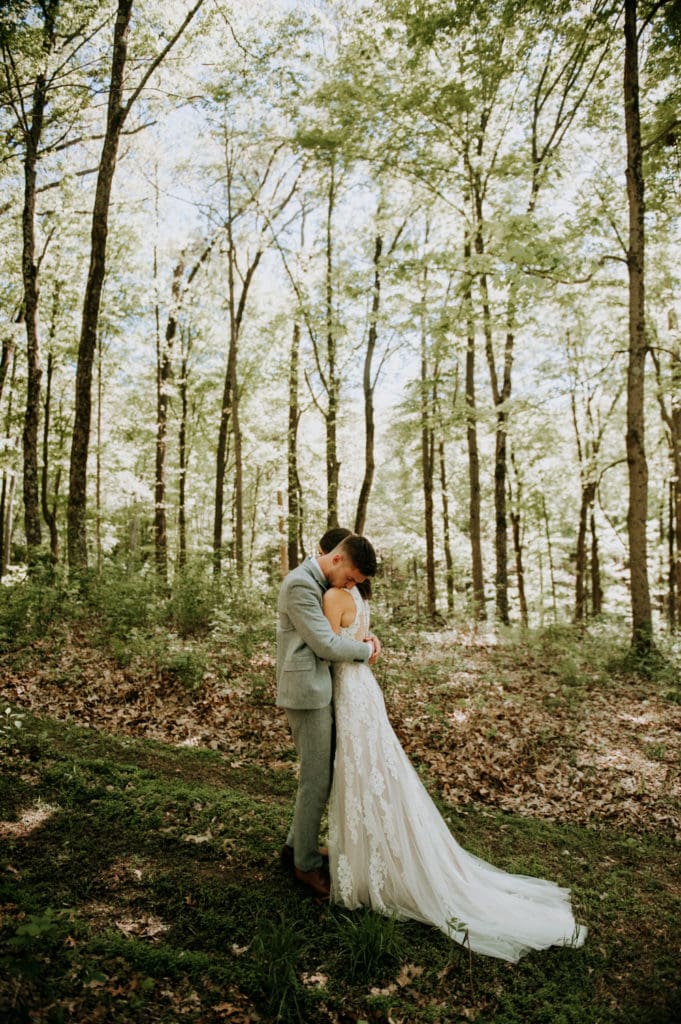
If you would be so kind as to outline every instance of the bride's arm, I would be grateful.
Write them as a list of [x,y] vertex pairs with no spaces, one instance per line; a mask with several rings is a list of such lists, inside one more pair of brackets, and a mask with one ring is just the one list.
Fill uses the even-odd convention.
[[356,613],[354,601],[347,590],[331,587],[325,593],[323,597],[323,611],[335,633],[339,635],[341,627],[350,625],[353,621]]

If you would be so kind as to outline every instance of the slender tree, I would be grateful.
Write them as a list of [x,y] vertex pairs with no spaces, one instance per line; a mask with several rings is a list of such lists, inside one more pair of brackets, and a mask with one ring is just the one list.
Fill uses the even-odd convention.
[[300,420],[299,389],[300,325],[296,319],[293,325],[289,359],[289,373],[288,377],[289,391],[287,445],[287,486],[288,504],[287,527],[287,569],[295,568],[299,563],[299,556],[302,550],[302,491],[298,468],[298,432]]
[[648,506],[648,470],[645,446],[645,362],[647,351],[645,320],[645,237],[644,214],[645,209],[640,117],[637,0],[625,0],[625,9],[624,100],[627,153],[626,177],[629,220],[627,263],[629,286],[629,353],[627,373],[627,420],[626,443],[629,483],[628,527],[632,625],[632,647],[636,656],[645,658],[653,648],[653,629],[648,574],[647,514]]
[[[0,493],[0,579],[4,576],[10,561],[13,515],[13,503],[16,484],[16,468],[11,464],[3,465],[2,482]],[[17,352],[14,348],[11,363],[10,378],[8,390],[9,394],[5,416],[4,429],[5,450],[10,453],[12,446],[13,402],[17,363]]]
[[29,564],[33,560],[41,543],[41,527],[38,458],[38,438],[42,375],[38,319],[39,299],[39,256],[36,235],[36,202],[38,165],[49,89],[48,64],[55,45],[59,0],[47,0],[39,6],[42,19],[39,65],[34,79],[30,105],[26,108],[20,70],[16,65],[10,40],[3,31],[0,38],[7,89],[23,142],[24,195],[22,217],[22,272],[24,293],[23,310],[27,341],[27,388],[23,435],[23,479],[24,521]]
[[50,538],[50,556],[53,563],[57,563],[59,559],[59,535],[57,521],[57,504],[61,479],[61,466],[58,465],[55,473],[51,501],[50,500],[48,482],[50,421],[51,411],[54,358],[53,352],[49,352],[47,362],[46,385],[45,389],[41,479],[41,505],[42,513],[49,530]]
[[138,83],[125,99],[128,69],[128,40],[134,0],[118,0],[116,13],[105,132],[97,178],[92,220],[89,271],[84,296],[75,385],[75,409],[70,459],[67,522],[67,538],[69,565],[76,570],[86,568],[88,564],[86,515],[87,497],[87,464],[90,435],[92,378],[98,331],[100,306],[106,268],[106,255],[111,195],[119,144],[124,125],[134,105],[151,77],[177,42],[202,5],[204,0],[197,0],[166,44],[149,63]]
[[375,235],[372,265],[373,273],[367,340],[364,357],[362,383],[365,433],[364,438],[364,473],[359,493],[354,525],[354,532],[360,534],[364,532],[369,502],[375,471],[375,390],[378,378],[385,356],[380,360],[378,370],[374,371],[374,359],[376,358],[379,335],[378,329],[381,306],[382,273],[385,263],[393,255],[409,218],[405,218],[398,227],[384,254],[384,236],[378,229]]
[[670,626],[675,630],[681,623],[681,340],[678,334],[678,324],[675,312],[670,310],[668,321],[671,338],[669,357],[669,375],[665,379],[659,354],[655,349],[650,349],[657,375],[657,397],[665,429],[671,466],[669,489],[669,519],[668,538],[669,560],[669,598],[668,605]]
[[485,593],[481,531],[481,496],[476,404],[476,342],[472,295],[472,276],[469,269],[471,257],[471,245],[469,235],[466,231],[464,246],[464,298],[466,330],[465,408],[468,461],[469,493],[469,525],[471,550],[472,598],[472,612],[476,621],[484,621],[486,617]]

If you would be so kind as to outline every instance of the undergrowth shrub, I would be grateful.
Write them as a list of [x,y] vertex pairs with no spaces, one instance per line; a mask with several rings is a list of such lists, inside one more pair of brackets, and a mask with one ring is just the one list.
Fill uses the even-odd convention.
[[58,567],[40,565],[35,567],[25,578],[0,587],[0,650],[14,649],[45,635],[53,626],[80,616],[78,589]]
[[110,648],[120,667],[127,668],[134,666],[138,669],[150,671],[156,676],[172,683],[178,683],[188,690],[197,690],[200,686],[209,661],[205,652],[198,648],[184,646],[177,638],[160,629],[151,632],[144,630],[132,629],[125,637],[113,636],[110,640]]
[[103,634],[112,637],[126,637],[134,630],[148,629],[157,624],[162,617],[165,597],[158,580],[152,572],[146,573],[142,572],[132,573],[114,564],[106,566],[100,574],[89,576],[86,593],[89,610],[98,618]]
[[274,642],[276,598],[274,594],[246,590],[240,591],[224,590],[221,605],[215,609],[211,631],[211,641],[223,649],[250,655],[258,644]]
[[168,603],[168,612],[170,620],[177,631],[183,637],[206,634],[210,629],[214,614],[221,601],[221,584],[212,576],[212,567],[206,561],[196,561],[189,564],[175,574]]

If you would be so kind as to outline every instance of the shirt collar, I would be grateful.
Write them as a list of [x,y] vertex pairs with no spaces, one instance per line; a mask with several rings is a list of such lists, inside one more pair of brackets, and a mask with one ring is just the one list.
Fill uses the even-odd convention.
[[324,589],[328,589],[329,586],[329,582],[325,576],[319,564],[319,562],[316,556],[311,555],[309,557],[319,581]]

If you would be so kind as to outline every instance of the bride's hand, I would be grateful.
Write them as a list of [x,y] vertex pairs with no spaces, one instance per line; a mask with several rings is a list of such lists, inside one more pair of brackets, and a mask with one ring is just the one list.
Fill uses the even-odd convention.
[[380,656],[381,652],[381,644],[377,637],[373,634],[369,634],[366,639],[373,644],[374,649],[374,653],[370,658],[368,664],[373,665],[377,661]]

